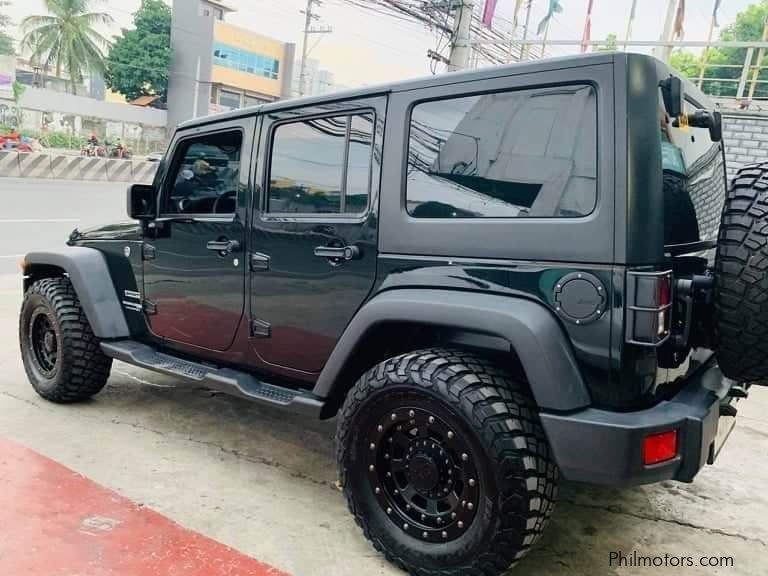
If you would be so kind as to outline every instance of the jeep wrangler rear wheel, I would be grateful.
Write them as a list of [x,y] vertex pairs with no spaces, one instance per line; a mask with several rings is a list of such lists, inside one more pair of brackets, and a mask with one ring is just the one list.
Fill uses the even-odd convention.
[[24,368],[33,387],[39,395],[48,400],[59,403],[69,403],[87,399],[99,392],[107,382],[111,366],[111,359],[104,355],[83,311],[77,296],[68,278],[59,277],[42,279],[32,284],[25,295],[20,314],[19,337]]
[[752,382],[768,379],[768,163],[744,167],[736,175],[726,198],[719,235],[716,262],[717,277],[716,304],[717,358],[723,373],[733,379]]
[[434,349],[405,354],[382,362],[362,377],[349,393],[340,414],[336,438],[339,471],[349,506],[366,537],[392,562],[414,575],[486,576],[503,572],[526,553],[542,533],[554,506],[558,473],[537,415],[537,411],[525,385],[485,359],[465,351]]

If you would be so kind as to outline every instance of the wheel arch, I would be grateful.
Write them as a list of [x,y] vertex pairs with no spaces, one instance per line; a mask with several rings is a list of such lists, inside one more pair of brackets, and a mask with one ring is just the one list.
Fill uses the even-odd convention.
[[554,315],[542,305],[522,298],[444,290],[399,289],[380,293],[365,304],[348,325],[318,378],[313,393],[327,400],[321,417],[332,417],[343,402],[347,392],[363,372],[390,355],[384,345],[395,338],[397,353],[436,344],[435,339],[496,354],[507,354],[510,363],[519,363],[538,406],[548,410],[564,411],[580,409],[590,405],[590,397],[576,362],[571,345]]
[[130,336],[130,331],[114,287],[107,263],[102,253],[92,248],[72,246],[68,246],[54,251],[36,252],[27,253],[23,261],[24,278],[23,287],[25,292],[33,282],[45,278],[67,276],[72,284],[95,336],[99,338],[124,338]]

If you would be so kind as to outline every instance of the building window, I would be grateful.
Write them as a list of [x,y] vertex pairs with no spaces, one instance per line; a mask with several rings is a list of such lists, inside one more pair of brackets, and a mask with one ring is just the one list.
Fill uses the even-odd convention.
[[272,79],[277,80],[279,76],[279,61],[275,58],[246,50],[219,42],[215,42],[213,49],[213,64]]
[[374,115],[370,113],[328,117],[288,123],[278,125],[273,134],[267,211],[273,213],[312,214],[342,214],[353,215],[365,212],[369,200],[371,177],[373,130]]
[[452,98],[415,105],[411,117],[408,157],[407,186],[407,210],[412,217],[422,218],[579,217],[591,213],[596,204],[596,168],[597,146],[596,97],[594,89],[588,85],[501,92]]
[[241,100],[240,93],[223,90],[219,90],[219,105],[220,105],[229,109],[239,109],[241,106],[240,102]]
[[263,98],[246,94],[245,93],[244,100],[244,107],[256,106],[264,104],[270,102],[270,100]]

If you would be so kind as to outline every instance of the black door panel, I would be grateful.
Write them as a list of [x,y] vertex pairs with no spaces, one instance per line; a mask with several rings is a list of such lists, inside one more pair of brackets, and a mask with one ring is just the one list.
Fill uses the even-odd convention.
[[265,116],[261,130],[258,181],[263,184],[264,196],[255,211],[250,238],[252,250],[268,261],[268,269],[261,265],[251,273],[251,319],[269,325],[269,336],[253,338],[252,344],[257,361],[270,369],[282,368],[285,372],[315,373],[320,372],[345,327],[371,290],[375,279],[377,254],[377,216],[380,151],[386,99],[375,98]]
[[147,317],[153,334],[177,346],[221,352],[231,347],[244,312],[247,261],[245,255],[249,153],[251,148],[248,143],[253,132],[253,119],[244,119],[217,126],[209,132],[177,137],[172,162],[161,188],[159,218],[147,225],[147,238],[154,248],[154,257],[144,262],[144,298],[152,302],[155,313]]

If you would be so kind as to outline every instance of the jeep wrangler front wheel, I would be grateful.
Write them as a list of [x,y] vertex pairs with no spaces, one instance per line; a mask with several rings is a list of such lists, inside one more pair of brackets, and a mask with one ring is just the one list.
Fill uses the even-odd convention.
[[87,399],[99,392],[107,382],[111,366],[111,358],[104,355],[83,311],[78,298],[68,278],[58,277],[39,280],[33,283],[26,292],[20,314],[19,335],[22,358],[26,373],[35,391],[45,399],[59,403],[69,403]]
[[340,414],[336,437],[338,466],[349,506],[366,537],[392,562],[417,576],[484,576],[501,573],[525,555],[543,531],[553,508],[558,475],[532,399],[525,385],[480,356],[458,350],[434,349],[405,354],[382,362],[363,376],[350,391]]

